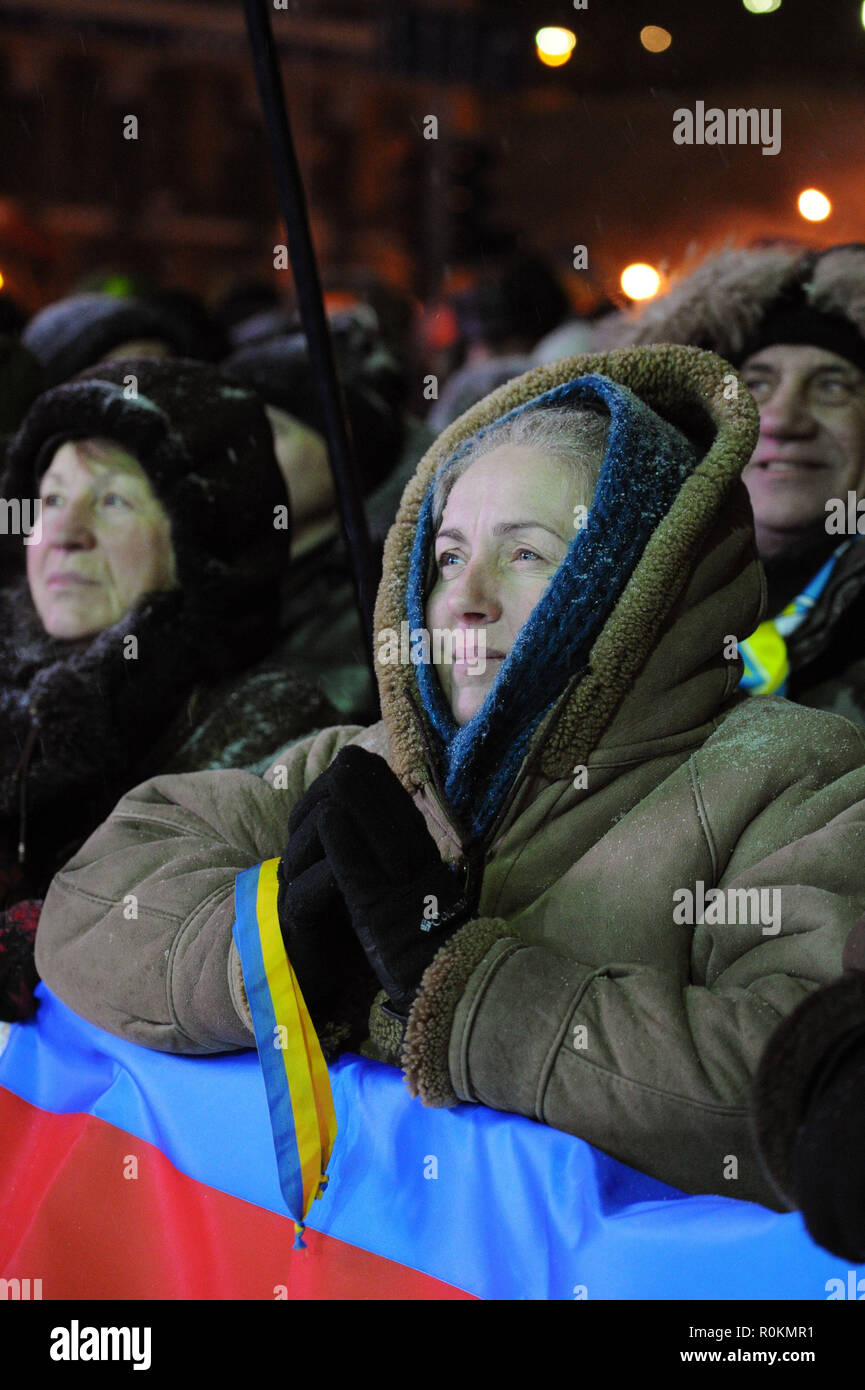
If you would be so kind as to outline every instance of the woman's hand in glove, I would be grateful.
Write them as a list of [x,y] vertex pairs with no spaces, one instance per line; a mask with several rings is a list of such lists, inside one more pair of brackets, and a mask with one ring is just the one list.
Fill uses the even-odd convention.
[[442,861],[422,815],[384,759],[352,745],[343,749],[329,770],[333,775],[316,813],[317,828],[327,861],[349,913],[351,925],[370,965],[387,993],[395,1013],[407,1018],[424,972],[443,942],[469,918],[460,876]]
[[819,1245],[854,1263],[865,1261],[865,1029],[847,1037],[827,1058],[814,1085],[805,1116],[798,1129],[792,1157],[793,1196],[804,1217],[809,1233]]
[[334,762],[312,785],[294,807],[289,819],[289,840],[277,871],[278,885],[277,910],[285,948],[308,1008],[313,1016],[338,996],[369,980],[370,971],[366,958],[352,929],[348,911],[331,867],[324,854],[318,830],[318,817],[329,796],[335,766]]

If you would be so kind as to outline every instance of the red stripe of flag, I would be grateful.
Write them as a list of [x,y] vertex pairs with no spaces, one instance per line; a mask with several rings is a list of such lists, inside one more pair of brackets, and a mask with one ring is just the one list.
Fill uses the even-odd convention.
[[292,1220],[202,1184],[177,1170],[159,1149],[92,1115],[45,1112],[0,1087],[0,1278],[41,1279],[43,1299],[411,1300],[466,1300],[474,1296],[408,1267],[310,1229],[305,1234],[308,1252],[292,1251]]

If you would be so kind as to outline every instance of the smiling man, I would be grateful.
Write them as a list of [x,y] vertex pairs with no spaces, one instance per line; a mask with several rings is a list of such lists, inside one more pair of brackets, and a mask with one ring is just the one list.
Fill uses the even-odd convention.
[[740,370],[760,409],[761,425],[759,443],[744,475],[754,509],[756,534],[764,564],[795,559],[800,565],[812,549],[816,552],[835,547],[826,529],[826,500],[831,497],[845,498],[850,490],[859,492],[865,459],[865,372],[835,353],[815,346],[778,344],[751,355]]
[[820,254],[777,247],[732,251],[710,258],[629,326],[624,336],[628,342],[682,342],[714,350],[738,367],[761,412],[757,447],[743,475],[751,499],[759,552],[767,577],[768,609],[765,621],[739,645],[746,667],[742,686],[751,693],[773,693],[865,723],[865,547],[855,529],[838,535],[837,516],[848,512],[848,496],[865,497],[865,314],[861,308],[865,283],[865,245],[836,247]]

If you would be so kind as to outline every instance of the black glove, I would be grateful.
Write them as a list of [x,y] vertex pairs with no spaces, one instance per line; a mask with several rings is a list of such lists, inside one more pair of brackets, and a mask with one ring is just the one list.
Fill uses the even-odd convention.
[[327,803],[335,764],[331,765],[314,783],[294,807],[290,816],[288,845],[277,869],[278,885],[277,910],[285,947],[313,1021],[342,995],[362,990],[371,980],[371,971],[351,925],[349,913],[322,846],[318,829],[318,817],[322,806]]
[[854,1263],[865,1261],[865,1028],[847,1035],[826,1057],[812,1083],[804,1118],[799,1126],[792,1156],[793,1197],[803,1215],[809,1233],[820,1246]]
[[395,1014],[406,1019],[419,987],[421,976],[440,947],[470,916],[461,876],[443,862],[420,812],[384,759],[354,746],[341,750],[331,769],[333,773],[328,795],[318,804],[317,823],[321,843],[350,915],[351,925],[371,966],[388,995]]

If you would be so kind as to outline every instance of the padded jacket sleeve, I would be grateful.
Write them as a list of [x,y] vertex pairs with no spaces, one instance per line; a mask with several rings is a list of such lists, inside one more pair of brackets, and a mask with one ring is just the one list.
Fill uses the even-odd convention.
[[346,742],[355,741],[380,752],[380,725],[368,730],[339,725],[291,746],[263,777],[236,770],[159,776],[130,791],[51,884],[41,916],[36,946],[37,967],[46,983],[65,1003],[88,1020],[131,1041],[168,1052],[205,1053],[255,1046],[232,928],[234,920],[234,882],[238,872],[284,852],[290,809]]

